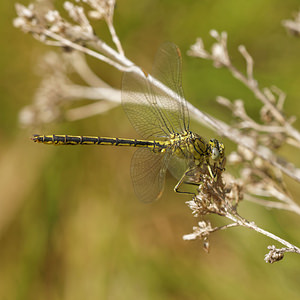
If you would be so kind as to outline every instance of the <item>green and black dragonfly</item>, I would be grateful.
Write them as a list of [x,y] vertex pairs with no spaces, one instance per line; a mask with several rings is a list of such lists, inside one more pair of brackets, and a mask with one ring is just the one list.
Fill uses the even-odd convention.
[[172,43],[164,43],[158,50],[151,75],[140,70],[124,73],[122,83],[122,104],[125,112],[133,126],[144,139],[136,139],[84,136],[62,135],[36,135],[32,136],[33,141],[46,144],[67,145],[99,145],[128,146],[138,148],[134,154],[131,165],[131,173],[134,189],[137,196],[142,202],[150,202],[159,198],[162,194],[167,168],[179,180],[174,189],[177,192],[190,193],[179,191],[181,184],[191,182],[196,183],[192,176],[206,164],[212,178],[216,176],[212,170],[212,166],[220,166],[224,156],[224,145],[214,138],[207,142],[200,136],[190,131],[189,126],[189,113],[183,91],[181,74],[182,60],[179,48]]

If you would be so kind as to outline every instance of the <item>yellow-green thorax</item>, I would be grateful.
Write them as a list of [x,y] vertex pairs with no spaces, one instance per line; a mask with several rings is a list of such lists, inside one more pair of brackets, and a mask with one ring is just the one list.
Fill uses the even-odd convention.
[[186,131],[179,134],[174,134],[169,137],[169,140],[164,142],[167,147],[160,150],[163,152],[169,147],[172,147],[173,154],[180,158],[186,158],[194,161],[195,165],[202,165],[204,161],[211,162],[209,161],[215,162],[219,160],[224,157],[224,145],[215,139],[210,140],[208,144],[201,136],[190,131]]

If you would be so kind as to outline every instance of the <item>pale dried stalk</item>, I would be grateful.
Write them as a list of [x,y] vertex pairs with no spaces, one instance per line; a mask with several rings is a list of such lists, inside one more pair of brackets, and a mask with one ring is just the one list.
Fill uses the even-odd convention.
[[[227,48],[227,34],[223,32],[220,34],[213,29],[211,32],[212,37],[216,39],[217,43],[212,46],[212,51],[210,54],[204,47],[202,39],[198,38],[195,44],[191,46],[188,54],[192,56],[212,60],[216,67],[226,67],[232,74],[232,75],[248,87],[253,93],[272,113],[277,119],[281,126],[281,131],[288,135],[290,138],[290,142],[300,147],[300,134],[296,129],[291,126],[290,121],[287,121],[279,109],[282,105],[285,97],[284,95],[279,95],[279,103],[275,106],[266,95],[267,90],[263,92],[259,89],[257,81],[253,78],[253,60],[243,45],[238,48],[246,61],[247,73],[247,77],[233,66],[230,60]],[[272,152],[261,144],[259,148],[255,147],[256,143],[255,139],[250,136],[244,136],[241,132],[219,120],[207,116],[206,120],[214,130],[222,134],[236,143],[250,150],[258,156],[265,160],[295,180],[300,182],[300,169],[296,168],[292,163],[286,161]],[[197,111],[191,106],[191,110],[197,114]],[[271,125],[269,131],[274,131]],[[200,113],[199,118],[204,117]],[[278,94],[278,89],[276,91]]]
[[106,112],[119,105],[118,103],[108,102],[98,102],[90,104],[77,108],[69,109],[66,113],[65,115],[67,120],[71,121],[75,121],[90,117],[96,115],[102,114]]
[[294,203],[284,203],[261,199],[248,194],[244,194],[244,196],[245,200],[258,204],[265,207],[274,208],[283,210],[287,210],[293,212],[294,212],[300,215],[300,207]]
[[273,114],[282,125],[282,129],[290,136],[300,143],[300,135],[299,131],[292,127],[290,123],[286,119],[278,108],[278,107],[274,105],[264,93],[260,90],[257,82],[253,76],[253,59],[249,54],[244,46],[240,46],[239,49],[240,53],[242,54],[246,61],[247,68],[247,72],[248,76],[246,77],[240,72],[230,63],[227,67],[231,72],[233,76],[242,82],[253,92],[257,99],[258,99],[264,104],[271,110]]
[[[239,216],[236,216],[229,214],[225,216],[235,222],[241,226],[251,229],[280,243],[285,246],[287,247],[279,249],[274,246],[268,246],[269,252],[269,253],[265,255],[265,259],[266,263],[273,263],[283,259],[284,253],[293,253],[300,254],[300,248],[299,248],[283,239],[257,226],[254,222],[250,222]],[[280,255],[276,254],[280,253]]]
[[230,183],[231,178],[223,177],[227,181],[226,185],[220,175],[222,171],[216,169],[212,172],[219,172],[217,175],[216,180],[212,180],[208,173],[207,169],[201,169],[200,177],[201,183],[198,194],[192,200],[187,202],[187,203],[195,217],[202,217],[205,215],[215,214],[227,218],[234,222],[224,226],[212,228],[210,221],[204,221],[198,222],[198,226],[193,226],[193,232],[182,237],[185,240],[193,240],[200,239],[204,241],[203,247],[205,251],[209,252],[209,235],[216,231],[239,226],[245,227],[253,230],[278,242],[286,247],[278,250],[275,246],[268,246],[269,252],[265,257],[265,261],[269,263],[273,263],[282,259],[285,253],[289,252],[292,253],[300,254],[300,249],[296,246],[277,236],[257,226],[254,222],[250,222],[237,213],[237,208],[242,196],[239,184],[237,183]]
[[284,173],[298,182],[300,182],[300,169],[296,168],[292,163],[286,161],[282,158],[270,152],[268,148],[261,145],[257,150],[255,147],[255,140],[249,136],[245,136],[238,130],[215,118],[199,110],[189,103],[188,106],[190,110],[191,114],[195,119],[203,124],[207,125],[219,134],[224,136],[236,143],[252,151],[256,155],[268,162],[275,167],[279,169]]
[[294,17],[294,20],[286,20],[282,21],[282,25],[286,28],[288,32],[292,33],[291,34],[296,36],[299,37],[300,33],[300,11],[296,13]]

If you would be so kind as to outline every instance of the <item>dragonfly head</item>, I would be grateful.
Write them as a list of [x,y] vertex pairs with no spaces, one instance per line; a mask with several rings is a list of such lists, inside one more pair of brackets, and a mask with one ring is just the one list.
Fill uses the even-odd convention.
[[224,144],[215,139],[211,139],[209,142],[210,152],[210,157],[213,161],[217,161],[223,158],[225,153],[224,154],[225,150]]

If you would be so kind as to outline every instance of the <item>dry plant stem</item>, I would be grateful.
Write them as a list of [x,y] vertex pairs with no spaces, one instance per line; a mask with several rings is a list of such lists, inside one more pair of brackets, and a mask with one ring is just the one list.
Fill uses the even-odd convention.
[[69,109],[65,114],[65,118],[70,121],[74,121],[79,120],[106,112],[119,105],[119,103],[107,102],[96,102],[91,104],[90,104],[77,108]]
[[[205,50],[202,39],[197,39],[196,43],[193,45],[188,53],[192,56],[212,60],[215,67],[224,67],[228,68],[232,75],[249,88],[254,94],[256,98],[260,100],[271,113],[275,120],[280,124],[282,124],[281,132],[286,133],[287,137],[289,137],[290,143],[296,144],[296,147],[300,148],[300,133],[294,128],[291,125],[292,119],[286,120],[280,111],[285,99],[285,95],[277,89],[272,88],[273,92],[278,95],[278,102],[275,104],[272,102],[276,100],[272,93],[267,88],[263,91],[259,88],[257,82],[253,76],[253,60],[246,50],[244,46],[239,47],[240,52],[246,60],[246,76],[243,74],[233,66],[230,60],[227,48],[227,34],[223,32],[220,34],[216,31],[212,29],[211,35],[217,42],[212,47],[211,53]],[[224,135],[236,143],[250,150],[256,155],[269,163],[297,181],[300,182],[300,169],[298,169],[291,163],[286,161],[272,152],[269,148],[260,144],[258,147],[255,137],[245,135],[235,128],[231,127],[224,123],[207,115],[205,119],[202,112],[200,115],[194,107],[190,106],[191,111],[194,113],[197,119],[202,118],[216,131]],[[274,130],[271,126],[263,129]],[[247,119],[244,125],[247,126]]]
[[213,228],[210,230],[210,234],[211,233],[221,230],[225,230],[231,228],[240,226],[240,224],[238,223],[232,223],[230,224],[225,225],[218,227]]
[[297,37],[299,37],[300,31],[300,13],[299,11],[294,15],[294,19],[292,20],[284,20],[282,23],[282,25],[286,28],[289,33]]
[[72,84],[68,90],[67,88],[66,94],[72,101],[75,100],[82,100],[82,98],[85,98],[91,100],[97,100],[104,99],[108,101],[109,102],[116,103],[120,103],[121,94],[119,90],[109,87],[110,88],[100,87],[101,88],[94,87],[90,87],[73,84]]
[[252,78],[247,78],[241,73],[232,65],[231,64],[226,67],[231,71],[231,72],[234,77],[245,84],[254,94],[258,100],[259,99],[263,103],[268,106],[273,113],[281,124],[284,126],[285,131],[299,142],[300,142],[300,133],[288,123],[287,123],[285,119],[281,113],[269,100],[259,88],[257,82]]
[[286,140],[287,144],[288,144],[294,147],[300,148],[299,143],[295,140],[291,138],[287,138]]
[[111,88],[110,85],[105,82],[97,75],[92,71],[87,63],[84,55],[80,52],[74,51],[74,54],[73,52],[70,60],[69,60],[76,72],[81,78],[83,80],[90,86],[95,87],[107,88]]
[[[97,45],[101,45],[101,49],[107,54],[111,57],[113,57],[117,62],[108,58],[105,56],[88,48],[75,43],[59,35],[48,30],[45,30],[43,33],[49,37],[59,42],[58,46],[67,46],[81,52],[96,58],[102,61],[107,63],[121,71],[126,72],[135,72],[141,76],[144,76],[144,72],[137,66],[129,60],[124,56],[119,54],[103,42],[97,39]],[[149,74],[146,76],[150,77],[154,85],[155,85],[165,92],[173,96],[175,92],[171,90],[158,81]]]
[[224,135],[224,136],[238,144],[248,149],[258,156],[267,161],[274,166],[278,168],[283,172],[298,182],[300,182],[300,170],[298,169],[289,162],[287,162],[281,158],[278,157],[272,153],[270,151],[267,147],[261,146],[258,150],[255,146],[255,141],[250,137],[241,134],[239,130],[231,127],[222,121],[218,120],[207,114],[202,112],[189,103],[188,107],[190,111],[194,116],[196,120],[209,125],[213,129],[220,134]]
[[[123,55],[121,58],[119,54],[111,48],[109,46],[105,47],[104,46],[105,43],[101,42],[101,46],[106,49],[109,48],[111,56],[112,56],[119,59],[115,59],[119,62],[117,62],[105,56],[86,47],[82,46],[67,39],[53,32],[48,30],[44,30],[44,34],[49,37],[59,42],[56,46],[67,46],[81,52],[100,60],[116,68],[121,71],[126,72],[130,71],[133,64],[133,63],[126,59]],[[51,41],[50,43],[46,42],[47,44],[51,45]],[[124,63],[122,64],[118,63],[120,62]]]
[[291,201],[288,203],[283,203],[274,201],[266,200],[261,199],[245,193],[244,195],[244,199],[251,202],[261,205],[265,207],[280,209],[291,211],[300,215],[300,208],[296,203]]
[[[47,36],[60,42],[59,46],[67,46],[86,54],[96,58],[107,63],[121,71],[126,72],[136,72],[139,76],[144,76],[144,72],[137,66],[123,55],[119,55],[118,53],[101,41],[101,48],[106,50],[104,51],[114,58],[119,62],[116,62],[99,53],[92,50],[88,48],[75,43],[52,32],[48,30],[43,31]],[[149,74],[146,75],[151,79],[153,84],[172,96],[175,92],[171,90],[158,81]]]
[[[244,105],[243,101],[241,100],[236,100],[234,105],[229,99],[219,96],[217,97],[217,102],[226,107],[232,111],[234,115],[242,120],[243,121],[238,124],[238,128],[241,128],[246,129],[244,128],[254,129],[255,131],[262,132],[276,133],[280,132],[283,133],[287,131],[282,126],[268,125],[263,125],[256,122],[251,118],[247,115]],[[296,147],[300,148],[300,143],[298,143],[294,139],[290,139],[295,142],[295,147]],[[238,102],[238,109],[236,109],[236,106]]]
[[[241,190],[237,184],[231,183],[231,186],[222,179],[222,173],[224,169],[218,168],[213,170],[215,171],[217,176],[217,180],[213,180],[209,177],[208,170],[205,168],[201,169],[201,177],[200,175],[201,184],[199,188],[197,196],[191,201],[186,202],[196,217],[213,214],[226,218],[233,222],[233,223],[219,227],[212,228],[209,221],[198,222],[198,226],[193,227],[193,233],[183,236],[184,240],[191,240],[200,239],[204,241],[204,250],[207,250],[208,238],[210,234],[217,231],[239,226],[251,229],[282,244],[285,248],[279,249],[274,246],[268,246],[269,252],[265,257],[265,261],[268,263],[273,263],[279,261],[284,257],[284,253],[289,252],[300,254],[300,249],[294,245],[279,237],[259,227],[253,222],[251,222],[240,216],[237,212],[237,207],[239,202],[242,198]],[[224,166],[224,159],[220,166],[220,167]],[[231,180],[229,176],[226,180]],[[216,168],[215,164],[212,168]]]
[[285,118],[275,105],[271,103],[267,96],[260,90],[257,82],[253,76],[253,60],[252,58],[244,46],[240,46],[239,49],[240,53],[242,54],[246,61],[247,71],[247,77],[245,76],[239,71],[230,63],[226,66],[233,76],[240,81],[252,91],[257,99],[258,99],[269,108],[277,119],[279,123],[283,124],[286,133],[287,133],[294,138],[300,143],[300,133],[287,122]]
[[283,239],[259,227],[253,222],[250,222],[243,218],[237,214],[226,213],[225,216],[226,217],[239,225],[253,230],[270,238],[280,243],[288,248],[290,250],[287,252],[291,252],[295,253],[300,254],[300,248],[299,248]]
[[253,60],[252,58],[246,50],[245,46],[240,46],[239,49],[240,53],[242,54],[246,61],[247,73],[247,77],[245,76],[239,71],[230,63],[226,66],[231,72],[234,77],[243,83],[253,92],[257,99],[258,99],[263,103],[268,106],[268,107],[273,113],[276,117],[280,123],[284,124],[285,120],[281,113],[277,109],[261,91],[258,86],[258,82],[254,79],[253,74]]
[[119,39],[117,35],[114,27],[112,22],[110,21],[112,20],[107,20],[107,23],[110,33],[112,37],[112,39],[116,46],[121,56],[124,56],[124,52]]

